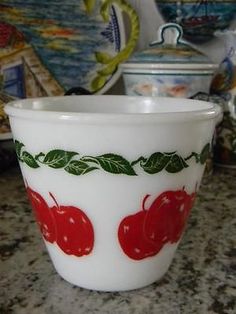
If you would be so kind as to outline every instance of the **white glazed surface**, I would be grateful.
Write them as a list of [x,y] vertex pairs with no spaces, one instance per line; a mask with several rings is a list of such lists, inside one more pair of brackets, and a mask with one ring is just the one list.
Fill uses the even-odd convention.
[[[50,207],[55,205],[48,192],[53,194],[59,204],[78,207],[83,210],[93,223],[95,238],[94,248],[90,255],[81,257],[67,255],[55,244],[45,242],[54,265],[59,274],[68,281],[76,285],[90,289],[110,291],[136,289],[149,284],[161,278],[167,270],[171,262],[178,243],[171,244],[167,243],[156,256],[137,261],[131,259],[121,250],[118,240],[117,232],[120,221],[126,216],[130,215],[142,210],[141,205],[143,197],[147,194],[151,195],[148,203],[153,201],[156,196],[167,190],[181,190],[184,186],[187,193],[193,193],[200,183],[204,169],[203,165],[195,163],[192,159],[188,162],[189,167],[176,174],[171,174],[163,171],[154,175],[147,174],[138,166],[134,166],[137,176],[117,175],[98,170],[79,176],[72,175],[61,169],[53,169],[43,165],[39,168],[33,170],[24,164],[20,163],[22,174],[28,185],[42,195]],[[24,143],[28,151],[33,155],[55,149],[61,149],[78,152],[82,155],[96,156],[108,153],[118,154],[131,161],[141,156],[149,156],[155,152],[170,152],[177,151],[179,155],[184,157],[194,152],[200,152],[206,143],[210,143],[214,131],[218,109],[213,106],[208,113],[203,114],[202,118],[190,119],[183,118],[182,122],[173,121],[175,114],[169,112],[172,122],[168,122],[168,115],[162,123],[133,123],[134,115],[129,115],[130,122],[113,124],[112,121],[101,124],[99,119],[106,119],[106,114],[101,114],[93,119],[98,119],[97,124],[84,118],[82,122],[66,119],[66,112],[63,119],[54,118],[36,120],[36,114],[32,112],[32,119],[14,116],[14,109],[8,107],[7,111],[10,115],[10,121],[14,138]],[[109,103],[113,98],[107,97],[92,96],[90,102],[97,104],[101,101]],[[130,98],[122,97],[115,102],[129,106]],[[150,102],[161,101],[163,106],[170,100],[155,99]],[[43,114],[47,117],[48,112],[39,111],[39,116]],[[137,97],[137,101],[145,102],[145,98]],[[201,102],[193,102],[194,105],[201,107]],[[79,97],[74,99],[75,102],[84,101]],[[62,102],[66,105],[67,99],[63,98]],[[181,99],[177,102],[181,107]],[[41,99],[42,104],[46,100]]]
[[148,70],[149,73],[145,73],[141,70],[138,74],[138,69],[136,74],[133,70],[133,73],[123,73],[126,94],[131,96],[135,96],[139,95],[144,96],[150,96],[173,97],[188,98],[193,96],[199,92],[209,93],[210,84],[212,77],[212,73],[194,73],[190,71],[190,73],[183,74],[175,73],[168,73],[168,71],[156,71],[156,73],[152,73],[155,71]]

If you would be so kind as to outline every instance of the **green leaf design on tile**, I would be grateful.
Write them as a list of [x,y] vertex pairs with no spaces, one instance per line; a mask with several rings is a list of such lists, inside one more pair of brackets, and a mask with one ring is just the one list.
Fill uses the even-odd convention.
[[24,151],[21,156],[21,160],[26,163],[29,167],[34,168],[38,168],[40,167],[33,156],[29,153],[26,151]]
[[96,0],[83,0],[85,6],[86,12],[90,14],[93,10],[95,6]]
[[111,61],[113,57],[109,54],[105,52],[95,52],[95,55],[96,61],[102,64],[106,64],[110,62]]
[[56,149],[49,151],[46,155],[43,153],[41,153],[36,157],[39,162],[47,165],[52,168],[58,169],[56,168],[61,168],[65,167],[72,158],[74,156],[79,154],[75,152],[74,152]]
[[91,85],[93,89],[94,90],[98,90],[100,89],[105,85],[106,81],[106,77],[101,75],[98,75],[97,77],[92,80]]
[[[97,91],[105,85],[109,78],[114,72],[117,68],[120,63],[128,59],[131,54],[136,46],[139,36],[139,32],[140,28],[139,23],[139,19],[138,15],[131,5],[125,0],[101,0],[100,3],[100,14],[105,23],[108,23],[110,18],[110,10],[113,5],[118,6],[122,12],[129,18],[130,24],[130,33],[129,38],[124,48],[120,51],[116,55],[111,57],[103,51],[99,51],[95,52],[95,57],[97,62],[103,65],[97,72],[97,75],[91,83],[91,87],[93,91]],[[90,2],[85,0],[84,0],[86,7],[87,12],[91,12],[90,8],[91,4],[85,2]]]
[[106,77],[115,71],[117,67],[117,65],[114,61],[113,63],[111,63],[106,67],[102,69],[97,71],[98,74],[103,77]]

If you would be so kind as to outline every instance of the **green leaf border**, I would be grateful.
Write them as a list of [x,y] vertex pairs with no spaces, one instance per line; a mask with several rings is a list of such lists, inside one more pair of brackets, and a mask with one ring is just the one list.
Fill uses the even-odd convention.
[[176,152],[159,152],[153,153],[148,157],[142,156],[133,161],[129,161],[125,158],[123,156],[112,153],[108,153],[97,156],[82,156],[79,152],[67,151],[60,149],[53,149],[46,153],[41,152],[38,154],[34,155],[28,152],[25,148],[25,146],[22,142],[15,140],[15,149],[19,161],[26,164],[28,167],[36,169],[42,166],[46,166],[53,169],[63,169],[68,173],[75,176],[84,175],[90,172],[100,170],[112,174],[121,174],[131,176],[137,176],[135,168],[139,167],[146,173],[150,175],[156,174],[164,170],[169,173],[173,174],[181,171],[189,166],[187,162],[194,157],[195,162],[204,165],[210,155],[211,149],[211,145],[208,143],[204,146],[200,153],[193,152],[187,157],[182,157]]

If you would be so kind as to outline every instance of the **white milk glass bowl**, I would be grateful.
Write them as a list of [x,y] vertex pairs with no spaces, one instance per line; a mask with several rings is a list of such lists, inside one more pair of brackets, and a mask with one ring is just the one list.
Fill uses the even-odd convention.
[[106,291],[119,291],[140,288],[159,280],[167,271],[180,241],[204,171],[204,166],[210,147],[216,123],[220,120],[221,110],[217,105],[196,100],[152,97],[108,96],[69,96],[20,100],[8,104],[5,109],[9,117],[17,154],[28,196],[49,254],[57,272],[66,280],[75,285],[90,289]]

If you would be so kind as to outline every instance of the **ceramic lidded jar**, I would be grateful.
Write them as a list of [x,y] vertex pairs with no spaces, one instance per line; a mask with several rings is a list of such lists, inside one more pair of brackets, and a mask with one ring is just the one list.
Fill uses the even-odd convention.
[[183,32],[180,25],[173,23],[168,23],[161,26],[158,31],[158,40],[150,44],[150,48],[140,52],[136,52],[127,62],[120,65],[123,75],[125,86],[126,94],[130,95],[153,96],[177,97],[188,98],[193,97],[200,92],[203,93],[208,93],[211,80],[214,72],[217,68],[217,64],[212,63],[210,59],[182,39]]

